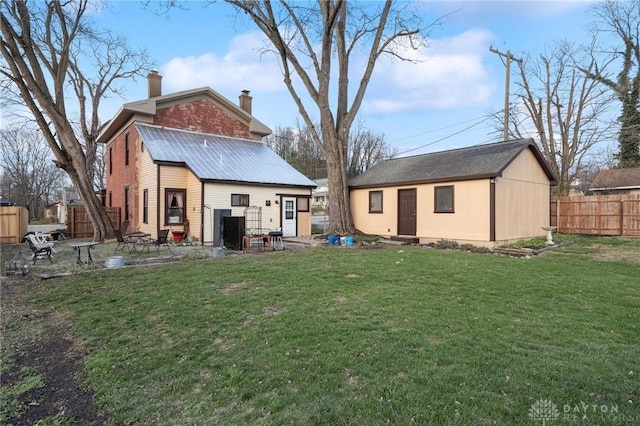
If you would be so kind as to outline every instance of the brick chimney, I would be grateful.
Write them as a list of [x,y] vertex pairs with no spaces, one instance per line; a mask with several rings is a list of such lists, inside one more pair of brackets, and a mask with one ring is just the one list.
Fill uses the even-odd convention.
[[157,97],[162,95],[162,77],[157,70],[153,70],[147,75],[148,83],[148,97],[150,98]]
[[248,90],[242,90],[241,94],[239,97],[239,105],[241,109],[242,109],[249,114],[252,114],[252,97],[249,95],[250,91]]

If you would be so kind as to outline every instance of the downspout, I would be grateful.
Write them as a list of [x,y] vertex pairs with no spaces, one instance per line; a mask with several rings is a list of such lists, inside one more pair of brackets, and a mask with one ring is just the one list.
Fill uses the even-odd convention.
[[489,238],[490,242],[496,242],[496,178],[489,178],[490,186],[490,218]]
[[157,168],[157,196],[156,201],[157,199],[156,214],[156,239],[159,235],[161,226],[160,222],[161,214],[160,209],[161,203],[161,199],[160,195],[161,191],[161,167],[158,163]]
[[[200,224],[201,224],[200,231],[200,240],[202,243],[203,246],[205,242],[204,237],[204,211],[205,203],[204,205],[205,195],[205,187],[204,182],[201,182],[201,203]],[[213,245],[213,240],[212,243]]]

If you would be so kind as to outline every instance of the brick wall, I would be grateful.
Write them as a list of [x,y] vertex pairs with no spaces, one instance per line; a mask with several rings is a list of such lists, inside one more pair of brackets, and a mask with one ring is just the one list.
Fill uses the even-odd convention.
[[[130,223],[129,229],[137,229],[138,224],[137,222],[139,215],[137,211],[139,203],[139,191],[136,177],[137,159],[139,150],[138,141],[138,135],[133,124],[122,131],[106,148],[106,198],[105,203],[106,207],[121,207],[121,221],[129,219]],[[129,208],[128,217],[125,217],[125,189],[128,185]],[[125,165],[126,147],[126,134],[129,133],[129,159],[128,166]]]
[[219,107],[206,100],[201,99],[194,101],[167,107],[158,111],[155,119],[154,124],[161,126],[208,133],[233,137],[246,138],[251,138],[248,127],[244,124]]

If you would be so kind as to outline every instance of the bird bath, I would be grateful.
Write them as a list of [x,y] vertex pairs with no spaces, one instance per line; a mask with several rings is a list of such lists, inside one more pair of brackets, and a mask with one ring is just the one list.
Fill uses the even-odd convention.
[[556,231],[557,229],[557,227],[553,226],[550,226],[546,227],[542,227],[543,230],[547,231],[547,237],[546,244],[550,246],[555,244],[553,240],[552,232]]

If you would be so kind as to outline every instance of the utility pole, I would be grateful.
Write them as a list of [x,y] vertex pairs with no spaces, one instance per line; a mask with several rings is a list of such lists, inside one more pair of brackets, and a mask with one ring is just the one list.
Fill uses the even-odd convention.
[[510,50],[504,53],[490,46],[490,51],[499,55],[506,58],[506,69],[505,92],[504,121],[504,141],[508,140],[509,136],[509,109],[510,81],[510,67],[511,59],[519,63],[522,63],[522,59],[516,58],[511,54]]

